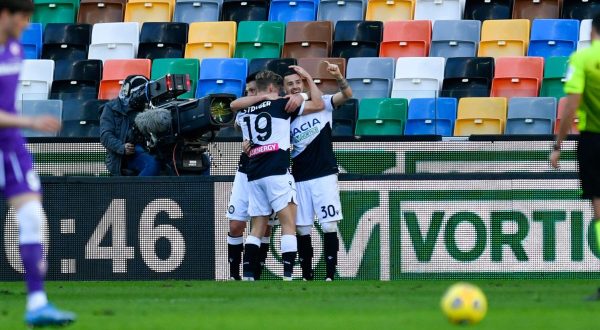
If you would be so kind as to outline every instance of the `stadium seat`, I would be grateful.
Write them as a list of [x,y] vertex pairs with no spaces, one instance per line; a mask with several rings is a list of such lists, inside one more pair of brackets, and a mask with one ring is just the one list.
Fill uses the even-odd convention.
[[243,21],[264,21],[268,20],[269,6],[270,2],[266,0],[224,0],[221,15],[221,21],[234,21],[238,24]]
[[419,98],[434,98],[438,97],[444,79],[445,59],[440,57],[406,57],[399,58],[396,64],[395,77],[393,84],[392,94],[392,98],[404,98],[408,99]]
[[575,19],[579,20],[592,19],[600,13],[600,0],[563,0],[561,18],[566,19]]
[[560,3],[563,0],[514,0],[512,19],[527,19],[531,20],[538,19],[556,19],[560,17]]
[[337,81],[327,70],[328,65],[324,62],[327,61],[332,64],[336,64],[339,66],[341,73],[345,76],[346,59],[340,58],[304,58],[298,60],[298,65],[303,68],[312,76],[313,80],[319,88],[324,94],[334,94],[340,91]]
[[79,5],[79,0],[37,0],[34,2],[35,8],[31,21],[41,23],[44,25],[50,23],[74,23]]
[[99,87],[102,76],[103,63],[99,60],[78,60],[74,61],[66,60],[55,61],[54,80],[51,89],[50,98],[63,100],[74,99],[96,99],[98,94]]
[[482,29],[481,40],[478,52],[478,57],[488,57],[517,56],[525,56],[529,44],[530,24],[530,20],[490,20],[483,22]]
[[287,25],[285,40],[282,57],[292,58],[317,57],[329,57],[331,52],[332,45],[333,27],[332,23],[328,21],[319,21],[317,22],[289,22]]
[[419,98],[410,100],[407,119],[404,135],[432,135],[453,136],[454,121],[456,120],[457,106],[457,100],[453,98]]
[[135,22],[130,22],[126,23],[101,23],[93,25],[92,34],[92,42],[89,48],[88,58],[105,60],[112,59],[132,59],[136,56],[139,43],[139,23]]
[[380,48],[380,56],[396,58],[403,57],[424,57],[428,56],[431,39],[432,28],[431,21],[424,20],[418,21],[393,21],[384,23],[383,38]]
[[207,58],[229,58],[233,56],[236,39],[236,22],[200,22],[191,24],[189,29],[188,44],[186,45],[185,58],[196,58],[200,60]]
[[147,22],[171,22],[173,14],[174,8],[171,0],[130,0],[126,5],[124,20],[126,22],[137,22],[141,24]]
[[537,97],[540,89],[544,70],[544,59],[540,57],[505,57],[496,59],[495,70],[495,75],[492,84],[491,97]]
[[579,35],[579,20],[553,19],[537,19],[533,21],[528,56],[540,56],[546,58],[556,56],[568,56],[577,49],[577,43]]
[[476,134],[482,135],[494,135],[503,134],[507,113],[507,102],[506,98],[462,98],[459,102],[457,114],[457,119],[455,123],[454,136],[468,136]]
[[138,49],[138,58],[156,59],[159,58],[183,58],[185,46],[187,44],[188,34],[188,24],[184,23],[153,23],[149,22],[142,25],[140,36],[140,41]]
[[317,19],[320,21],[331,21],[335,26],[338,21],[361,21],[364,19],[366,6],[364,1],[360,0],[321,0],[319,6]]
[[[566,105],[567,98],[566,97],[559,99],[558,109],[557,113],[558,112],[555,125],[554,131],[555,135],[559,133],[560,123],[563,117],[564,117]],[[574,117],[573,121],[569,134],[579,134],[579,128],[578,130],[579,123],[579,119],[576,113],[575,119]]]
[[235,49],[235,57],[240,58],[246,58],[250,60],[256,58],[275,58],[280,57],[285,35],[285,24],[280,22],[243,21],[239,23],[237,41]]
[[23,48],[24,54],[24,59],[39,59],[41,55],[42,47],[42,31],[43,31],[41,23],[30,23],[26,30],[23,31],[21,39],[21,43]]
[[477,20],[441,20],[436,22],[433,28],[431,47],[429,54],[432,57],[443,57],[447,58],[458,57],[476,57],[480,38],[481,22]]
[[99,120],[102,108],[107,101],[105,100],[67,100],[63,102],[63,126],[60,135],[61,137],[82,138],[98,138],[100,135],[100,129]]
[[445,97],[461,98],[466,97],[489,97],[491,90],[491,84],[494,74],[495,63],[493,58],[451,58],[447,59],[445,70],[444,79],[441,95]]
[[[22,115],[27,117],[44,116],[49,116],[53,117],[61,122],[62,116],[62,100],[24,100],[22,103]],[[29,129],[23,129],[22,132],[24,137],[56,137],[58,133],[54,133],[42,132],[38,131]]]
[[269,70],[274,72],[282,76],[289,71],[290,71],[289,66],[292,65],[297,65],[297,60],[292,58],[258,58],[252,60],[249,62],[248,73],[250,74],[265,70]]
[[248,70],[248,60],[236,58],[232,59],[222,59],[210,58],[202,61],[200,69],[200,77],[197,90],[196,97],[199,98],[212,94],[233,94],[240,98],[243,94]]
[[383,23],[376,21],[338,21],[335,28],[332,52],[332,57],[339,57],[347,59],[354,57],[377,57],[379,54],[379,49],[383,34]]
[[81,0],[77,21],[79,23],[89,24],[123,22],[125,9],[126,0]]
[[591,44],[592,19],[585,19],[587,20],[582,20],[580,24],[580,30],[578,46],[578,50],[586,48],[590,46]]
[[44,44],[42,54],[42,59],[63,60],[83,60],[88,58],[88,48],[91,41],[91,36],[92,26],[88,24],[75,24],[51,23],[46,25],[43,38]]
[[297,0],[293,1],[289,0],[272,0],[270,5],[269,16],[269,21],[277,21],[285,23],[291,22],[310,21],[314,21],[316,18],[318,2],[317,0]]
[[175,22],[191,24],[197,22],[210,22],[219,21],[223,0],[178,0],[175,5],[173,20]]
[[355,99],[351,99],[336,109],[333,113],[333,119],[332,136],[337,137],[350,137],[355,135],[356,119],[357,121],[359,101]]
[[463,16],[463,6],[460,0],[416,0],[415,6],[414,17],[415,20],[429,20],[433,21],[442,20],[461,20]]
[[466,0],[463,19],[468,20],[477,20],[481,21],[492,20],[502,20],[511,19],[512,13],[513,0]]
[[17,93],[17,100],[47,100],[48,98],[53,79],[55,62],[51,60],[23,60],[19,81],[19,85]]
[[545,60],[544,75],[540,95],[542,97],[554,97],[559,99],[565,96],[564,89],[564,84],[566,80],[566,75],[569,57],[552,57]]
[[124,79],[131,75],[142,75],[150,79],[151,67],[151,60],[147,59],[130,59],[128,60],[107,60],[104,64],[104,69],[98,97],[98,99],[112,99],[117,97],[121,88]]
[[408,100],[399,98],[370,98],[361,100],[358,113],[358,117],[356,125],[356,136],[396,136],[403,135],[407,114]]
[[557,103],[556,98],[550,97],[537,97],[535,98],[512,98],[509,102],[505,134],[519,134],[523,135],[544,134],[549,135],[553,133],[554,123],[557,113],[556,114]]
[[156,80],[168,74],[188,74],[192,84],[190,91],[178,97],[181,99],[186,99],[194,97],[199,77],[199,72],[200,68],[198,59],[157,59],[152,62],[151,79]]
[[390,96],[392,84],[394,77],[395,60],[392,58],[365,58],[352,58],[348,60],[346,74],[346,78],[353,91],[353,97],[359,100],[365,98],[385,98]]
[[368,0],[365,18],[368,21],[383,21],[381,22],[408,20],[412,20],[414,12],[415,2],[414,0]]

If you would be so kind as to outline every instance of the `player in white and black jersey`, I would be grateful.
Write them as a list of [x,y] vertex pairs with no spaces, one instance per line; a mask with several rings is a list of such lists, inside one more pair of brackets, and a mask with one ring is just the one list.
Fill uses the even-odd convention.
[[[313,250],[310,234],[313,226],[315,217],[317,217],[324,235],[324,253],[326,265],[326,280],[330,281],[334,279],[337,265],[337,256],[339,248],[338,228],[337,223],[343,219],[337,178],[338,168],[332,145],[332,112],[352,97],[352,91],[337,65],[326,62],[330,74],[336,78],[341,91],[333,95],[311,94],[311,99],[322,97],[325,107],[325,111],[315,112],[306,112],[301,116],[296,117],[291,123],[291,134],[293,146],[292,157],[292,172],[296,182],[298,203],[298,209],[296,221],[297,229],[298,253],[304,280],[313,280],[312,264]],[[284,80],[284,88],[287,95],[296,95],[304,91],[303,78],[308,81],[312,80],[309,74],[300,68],[294,67],[295,71],[285,75]]]
[[[302,107],[294,109],[289,113],[285,110],[289,100],[279,97],[283,79],[272,71],[262,71],[256,74],[257,97],[261,99],[252,105],[241,110],[242,115],[240,124],[247,130],[247,136],[251,143],[247,173],[249,184],[249,214],[252,218],[252,226],[250,235],[246,239],[243,264],[243,280],[253,280],[258,261],[258,254],[262,236],[266,229],[270,213],[275,210],[282,227],[281,248],[284,265],[284,280],[292,280],[293,269],[297,252],[296,229],[295,223],[296,211],[296,195],[294,179],[289,172],[290,160],[290,118],[296,116],[302,112]],[[236,110],[234,101],[232,108]]]

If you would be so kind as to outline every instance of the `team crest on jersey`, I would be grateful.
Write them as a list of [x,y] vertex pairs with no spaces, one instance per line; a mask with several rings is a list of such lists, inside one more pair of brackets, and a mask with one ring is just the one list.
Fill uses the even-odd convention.
[[230,205],[228,209],[229,214],[234,214],[235,212],[235,207],[232,205]]
[[294,127],[292,131],[292,137],[295,144],[319,133],[320,129],[321,123],[318,118],[314,118],[312,121],[308,121],[304,123],[298,127]]

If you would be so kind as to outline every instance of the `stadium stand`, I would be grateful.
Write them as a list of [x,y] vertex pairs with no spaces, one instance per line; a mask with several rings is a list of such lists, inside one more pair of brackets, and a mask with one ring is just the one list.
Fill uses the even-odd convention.
[[353,91],[353,97],[359,100],[366,98],[385,98],[390,96],[392,85],[394,78],[395,60],[392,58],[368,58],[353,58],[349,59],[347,65],[346,78]]
[[431,46],[429,56],[434,57],[443,57],[447,58],[458,57],[476,57],[480,38],[481,22],[476,20],[442,20],[436,21],[433,27]]
[[509,98],[516,97],[537,97],[542,83],[544,68],[544,59],[540,57],[505,57],[496,59],[495,68],[495,74],[492,83],[491,97],[505,97]]
[[331,22],[327,21],[320,21],[316,22],[289,22],[287,25],[282,57],[292,58],[317,57],[329,57],[331,52],[333,32],[333,26]]
[[191,81],[191,87],[190,91],[179,96],[180,99],[186,99],[194,97],[199,77],[200,64],[198,59],[157,59],[152,62],[151,79],[158,79],[168,74],[188,74]]
[[80,6],[77,19],[77,23],[93,24],[102,23],[123,22],[125,9],[126,0],[81,0]]
[[[62,121],[62,100],[24,100],[22,103],[22,116],[50,116]],[[23,136],[28,137],[56,137],[58,133],[50,133],[37,131],[28,129],[23,129]]]
[[380,56],[396,58],[403,57],[423,57],[428,56],[431,42],[431,38],[432,28],[431,21],[427,20],[421,20],[419,21],[393,21],[384,23],[383,38],[380,48]]
[[21,73],[19,79],[19,85],[17,95],[17,100],[48,100],[50,89],[52,85],[55,63],[51,60],[24,60],[22,63]]
[[238,30],[237,41],[235,49],[235,58],[246,58],[250,60],[256,58],[275,58],[280,57],[285,37],[285,24],[281,22],[251,21],[245,21],[239,23]]
[[188,37],[188,23],[163,23],[157,22],[155,23],[149,22],[143,24],[140,33],[140,40],[137,57],[150,59],[167,58],[183,58],[184,52]]
[[112,99],[117,97],[121,89],[124,79],[131,75],[142,75],[148,78],[150,77],[151,69],[151,60],[147,59],[130,59],[128,60],[107,60],[104,64],[104,68],[99,90],[98,99]]
[[222,0],[177,0],[174,11],[173,22],[185,23],[190,24],[197,22],[208,22],[219,21],[223,2]]
[[459,102],[457,113],[457,119],[455,125],[454,136],[468,136],[476,134],[492,135],[503,134],[507,113],[507,102],[506,98],[499,97],[485,98],[480,98],[462,98]]
[[540,93],[540,97],[554,97],[559,99],[565,96],[564,89],[564,84],[566,80],[566,76],[569,57],[551,57],[545,60],[544,72],[544,76]]
[[399,98],[371,98],[367,99],[362,99],[360,103],[356,125],[356,135],[361,136],[365,135],[368,136],[396,136],[403,135],[404,127],[407,118],[408,100]]
[[234,59],[224,59],[211,58],[205,59],[201,62],[200,73],[196,95],[197,99],[212,94],[235,94],[238,98],[243,95],[248,69],[248,60],[236,58]]
[[37,0],[34,2],[35,8],[31,21],[41,23],[44,25],[50,23],[74,23],[79,7],[79,0]]
[[26,59],[39,59],[41,56],[42,47],[43,29],[41,23],[30,23],[26,30],[24,30],[22,36],[21,41],[22,47],[23,45],[24,57]]
[[405,98],[409,100],[415,98],[433,98],[438,97],[444,79],[445,59],[440,57],[404,57],[398,59],[396,64],[395,75],[391,97],[394,98]]
[[492,20],[504,20],[512,18],[512,12],[513,0],[466,0],[463,19],[468,20],[477,20],[481,21]]
[[483,22],[482,27],[481,39],[478,54],[479,57],[491,57],[514,56],[525,56],[528,48],[530,31],[530,20],[489,20]]
[[88,48],[91,42],[91,38],[92,26],[88,24],[77,24],[51,23],[46,25],[43,36],[43,43],[42,58],[56,60],[83,60],[88,58]]
[[188,42],[186,46],[185,55],[186,58],[196,58],[200,60],[207,58],[231,58],[234,54],[234,49],[236,41],[236,22],[198,22],[190,24],[189,31]]
[[554,56],[568,56],[577,49],[577,45],[579,34],[579,20],[541,19],[537,19],[533,21],[531,33],[531,38],[528,53],[529,56],[540,56],[546,58]]
[[335,28],[332,52],[332,57],[341,57],[347,59],[354,57],[375,57],[379,56],[379,49],[383,34],[383,23],[378,21],[358,21],[337,21]]
[[361,21],[365,18],[366,1],[358,0],[322,0],[319,4],[317,20],[322,21],[331,21],[335,26],[340,21]]
[[386,22],[391,21],[412,20],[414,14],[415,0],[368,0],[365,20]]
[[136,56],[139,43],[139,23],[135,22],[130,22],[126,23],[101,23],[93,25],[92,34],[92,41],[89,50],[88,58],[105,60],[112,59],[132,59]]
[[52,83],[50,98],[55,99],[67,100],[72,99],[96,99],[98,94],[100,82],[102,77],[103,62],[99,60],[78,60],[74,61],[68,60],[60,60],[55,61],[54,80]]
[[557,102],[555,97],[537,97],[535,98],[512,98],[509,102],[505,134],[519,134],[523,135],[552,134],[556,115]]
[[249,62],[248,73],[251,74],[261,71],[265,70],[269,70],[274,72],[282,76],[289,71],[290,71],[289,66],[292,65],[297,65],[297,60],[292,58],[257,58],[259,59],[254,59]]
[[59,136],[64,137],[83,138],[90,137],[99,137],[100,133],[99,124],[100,112],[103,106],[108,101],[104,100],[78,100],[67,100],[63,101],[63,110],[62,114],[63,126]]
[[130,0],[126,5],[124,21],[127,22],[136,22],[140,23],[151,22],[171,22],[174,9],[174,0]]
[[445,97],[453,97],[459,99],[463,97],[490,97],[491,85],[494,73],[495,62],[493,58],[486,57],[472,58],[467,57],[465,58],[451,58],[447,59],[444,76],[444,80],[441,95]]
[[248,1],[242,0],[225,0],[223,3],[221,17],[221,21],[234,21],[237,23],[244,21],[264,21],[268,20],[269,6],[270,2],[266,0],[252,0]]
[[563,0],[562,7],[562,11],[561,18],[566,19],[576,19],[578,20],[593,19],[594,16],[600,13],[600,0]]
[[538,19],[555,19],[559,18],[560,14],[560,0],[514,0],[512,19],[527,19],[531,20]]
[[463,6],[460,0],[417,0],[415,4],[414,20],[429,20],[433,21],[442,20],[460,20],[463,16]]
[[335,94],[340,90],[337,81],[327,70],[328,65],[324,62],[327,61],[332,64],[337,64],[341,72],[345,77],[346,67],[346,61],[342,58],[304,58],[298,60],[298,65],[305,69],[313,78],[314,81],[321,91],[325,94]]
[[430,135],[453,136],[454,123],[456,119],[457,109],[457,100],[454,98],[444,98],[417,98],[410,101],[409,105],[404,135]]
[[356,122],[358,114],[358,108],[359,102],[355,99],[351,99],[336,109],[333,113],[333,119],[332,136],[339,137],[345,137],[354,136],[355,132]]
[[315,21],[318,8],[318,0],[272,0],[270,5],[269,16],[269,21],[276,21],[286,23],[290,22],[311,21]]
[[578,49],[581,49],[589,47],[591,43],[591,39],[592,21],[591,19],[585,19],[587,20],[582,20],[580,24],[580,32],[579,36]]

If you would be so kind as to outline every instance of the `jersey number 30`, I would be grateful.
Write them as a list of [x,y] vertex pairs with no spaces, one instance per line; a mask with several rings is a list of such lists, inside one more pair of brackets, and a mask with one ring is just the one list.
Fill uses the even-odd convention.
[[257,140],[263,142],[269,140],[272,134],[272,118],[269,113],[264,112],[257,115],[254,121],[254,130],[251,123],[251,119],[249,116],[245,116],[243,119],[247,126],[250,140],[253,140],[253,129],[257,134]]

